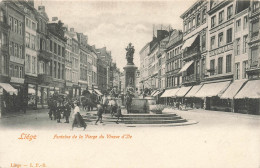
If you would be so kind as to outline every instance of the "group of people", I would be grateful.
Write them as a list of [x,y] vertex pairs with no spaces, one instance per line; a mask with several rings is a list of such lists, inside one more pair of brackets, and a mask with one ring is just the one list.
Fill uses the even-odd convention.
[[117,119],[116,123],[118,124],[119,119],[123,120],[123,116],[122,114],[120,105],[118,105],[118,104],[114,98],[112,98],[109,102],[107,95],[104,95],[101,101],[97,106],[97,115],[98,117],[95,123],[96,124],[97,124],[99,120],[101,124],[102,122],[103,124],[102,119],[102,117],[103,113],[107,113],[109,110],[112,117],[115,116],[117,117]]
[[57,123],[61,123],[61,118],[65,118],[65,122],[63,123],[69,123],[70,113],[71,115],[71,110],[73,107],[73,111],[72,120],[73,118],[72,127],[72,131],[74,127],[83,127],[85,131],[86,127],[86,124],[80,114],[79,103],[79,101],[75,100],[77,101],[72,102],[72,100],[62,97],[58,97],[54,95],[55,96],[50,97],[48,102],[49,110],[49,118],[52,120],[57,120]]

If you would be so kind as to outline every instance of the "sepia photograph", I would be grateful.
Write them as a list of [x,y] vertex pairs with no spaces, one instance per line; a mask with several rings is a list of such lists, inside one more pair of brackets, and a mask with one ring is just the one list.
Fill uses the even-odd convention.
[[0,0],[0,168],[173,168],[260,168],[260,0],[102,0]]

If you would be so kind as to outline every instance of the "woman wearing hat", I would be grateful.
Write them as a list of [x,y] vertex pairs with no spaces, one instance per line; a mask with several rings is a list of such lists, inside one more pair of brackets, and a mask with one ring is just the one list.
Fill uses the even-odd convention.
[[72,131],[75,126],[79,127],[83,127],[85,131],[87,125],[86,124],[83,119],[81,115],[80,116],[79,102],[75,101],[74,104],[74,112],[72,117],[73,117],[72,129]]

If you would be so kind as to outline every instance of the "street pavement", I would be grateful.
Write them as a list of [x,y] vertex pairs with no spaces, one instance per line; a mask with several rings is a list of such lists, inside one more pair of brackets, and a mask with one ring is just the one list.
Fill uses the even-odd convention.
[[[107,123],[95,125],[90,123],[85,131],[81,128],[76,128],[71,132],[71,123],[66,124],[64,118],[61,123],[48,119],[48,109],[31,111],[24,115],[11,116],[0,119],[0,167],[10,167],[11,162],[21,163],[26,162],[43,162],[49,167],[75,168],[88,167],[148,167],[201,168],[260,168],[260,117],[251,115],[215,111],[195,110],[184,111],[176,110],[165,111],[169,113],[176,113],[185,119],[197,121],[199,123],[193,125],[170,127],[133,127],[127,127],[123,124]],[[73,140],[55,139],[54,135],[80,135],[97,136],[104,135],[104,139],[99,138],[95,139]],[[18,140],[21,133],[37,134],[37,139],[32,141]],[[122,136],[124,135],[131,135],[129,139],[114,139],[110,136]],[[87,113],[81,111],[82,116]],[[95,111],[90,113],[97,113]]]

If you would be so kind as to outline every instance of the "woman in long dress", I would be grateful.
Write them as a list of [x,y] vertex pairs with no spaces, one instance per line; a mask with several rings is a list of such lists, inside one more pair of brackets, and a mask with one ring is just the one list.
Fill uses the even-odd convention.
[[74,127],[83,127],[85,131],[87,125],[86,124],[83,119],[80,113],[79,104],[78,102],[74,102],[74,112],[72,117],[73,117],[72,129],[72,131]]

